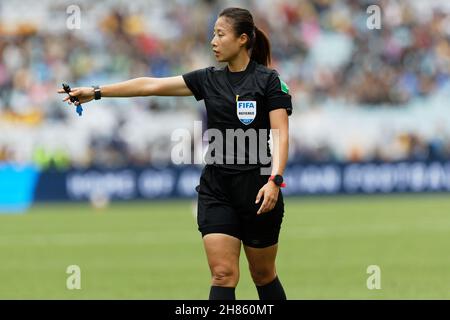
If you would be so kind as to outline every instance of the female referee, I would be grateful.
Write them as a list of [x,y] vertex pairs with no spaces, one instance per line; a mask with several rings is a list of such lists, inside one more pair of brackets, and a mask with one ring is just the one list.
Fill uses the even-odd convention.
[[[285,300],[286,296],[275,267],[280,228],[284,213],[284,204],[280,188],[285,185],[282,177],[288,157],[288,116],[292,111],[291,98],[286,85],[275,70],[267,68],[271,61],[270,43],[266,35],[254,25],[253,18],[249,11],[241,8],[227,8],[220,13],[215,23],[211,45],[217,61],[228,63],[222,68],[210,67],[190,72],[179,76],[163,78],[140,77],[111,85],[74,88],[69,94],[78,98],[81,104],[104,97],[165,96],[194,96],[197,101],[204,99],[207,112],[208,129],[215,129],[224,133],[229,129],[246,131],[250,129],[272,131],[274,153],[267,152],[270,161],[267,166],[259,157],[259,150],[245,144],[245,160],[234,154],[224,156],[215,154],[215,162],[206,164],[201,175],[198,191],[198,228],[201,233],[212,279],[209,299],[234,300],[239,277],[239,260],[242,242],[249,265],[250,272],[261,300]],[[271,174],[261,174],[262,167],[272,167]],[[270,134],[263,134],[262,145],[267,145]],[[248,160],[256,151],[258,160],[250,164]],[[70,95],[63,100],[70,103]]]

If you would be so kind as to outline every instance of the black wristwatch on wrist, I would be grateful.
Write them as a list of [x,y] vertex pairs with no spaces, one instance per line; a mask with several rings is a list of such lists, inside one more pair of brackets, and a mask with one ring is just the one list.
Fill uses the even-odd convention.
[[94,89],[94,99],[96,100],[100,100],[101,98],[101,91],[99,86],[97,85],[92,86]]
[[269,177],[269,181],[273,181],[276,185],[283,188],[286,187],[286,183],[284,181],[283,176],[276,174],[278,175],[273,175]]

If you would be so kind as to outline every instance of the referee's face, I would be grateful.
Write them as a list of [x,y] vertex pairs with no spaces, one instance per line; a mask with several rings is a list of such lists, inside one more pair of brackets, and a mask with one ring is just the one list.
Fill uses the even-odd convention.
[[213,38],[211,41],[212,48],[216,58],[217,62],[226,62],[232,60],[239,54],[240,50],[245,49],[246,35],[236,36],[232,25],[226,17],[219,17],[216,22],[214,28]]

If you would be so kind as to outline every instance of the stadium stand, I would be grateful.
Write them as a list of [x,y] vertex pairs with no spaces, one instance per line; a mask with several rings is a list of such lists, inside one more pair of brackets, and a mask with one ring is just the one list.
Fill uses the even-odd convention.
[[[28,1],[0,3],[0,152],[0,160],[21,163],[35,163],[43,167],[53,166],[57,168],[100,166],[110,167],[166,163],[170,161],[171,133],[179,127],[193,131],[193,121],[202,119],[204,108],[191,97],[150,97],[127,99],[107,99],[88,104],[83,118],[79,118],[71,108],[62,103],[56,92],[62,82],[68,82],[73,87],[94,84],[104,84],[143,76],[162,77],[176,75],[215,64],[209,43],[215,18],[222,7],[219,1],[113,1],[101,2],[79,1],[81,12],[81,28],[72,30],[66,27],[68,1],[40,1],[37,7]],[[450,6],[442,1],[382,1],[382,29],[373,31],[366,27],[368,1],[294,1],[282,0],[270,1],[271,10],[266,10],[269,0],[241,2],[254,13],[256,24],[270,35],[276,33],[278,37],[272,37],[273,65],[288,83],[293,97],[294,111],[291,121],[290,161],[383,161],[449,159],[450,155],[450,113],[448,109],[450,81]]]

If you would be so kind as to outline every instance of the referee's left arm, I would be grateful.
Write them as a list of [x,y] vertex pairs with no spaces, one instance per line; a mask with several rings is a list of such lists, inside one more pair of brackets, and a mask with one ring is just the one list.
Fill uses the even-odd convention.
[[269,112],[270,123],[272,134],[273,143],[272,158],[272,171],[271,175],[283,175],[286,165],[288,158],[289,138],[288,115],[285,109],[281,108]]
[[[271,126],[273,143],[272,158],[272,175],[283,175],[284,170],[287,162],[288,156],[289,139],[288,130],[288,114],[285,108],[279,108],[269,112],[270,126]],[[263,196],[263,201],[257,213],[257,215],[272,210],[277,202],[280,187],[276,185],[273,181],[268,181],[258,192],[255,203],[258,203]]]

